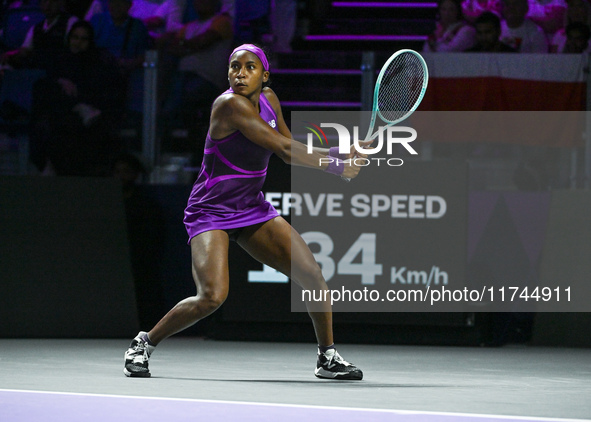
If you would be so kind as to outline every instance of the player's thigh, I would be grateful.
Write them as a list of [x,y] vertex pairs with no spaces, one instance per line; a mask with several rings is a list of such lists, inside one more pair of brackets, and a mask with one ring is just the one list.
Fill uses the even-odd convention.
[[229,285],[228,251],[229,245],[229,238],[227,233],[222,230],[212,230],[200,234],[192,238],[190,244],[191,248],[192,266],[193,277],[197,286],[198,294],[215,295],[227,296]]
[[308,246],[296,230],[292,228],[290,224],[281,217],[277,217],[272,220],[253,226],[244,229],[238,239],[239,245],[251,255],[254,259],[275,269],[290,277],[300,284],[306,284],[323,280],[321,270]]

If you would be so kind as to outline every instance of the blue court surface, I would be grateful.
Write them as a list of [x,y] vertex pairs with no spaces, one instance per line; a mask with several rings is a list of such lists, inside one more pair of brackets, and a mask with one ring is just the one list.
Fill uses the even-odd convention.
[[591,420],[591,350],[518,346],[483,348],[408,346],[339,345],[340,353],[364,370],[364,381],[335,381],[315,379],[314,374],[315,344],[230,342],[174,337],[159,345],[150,362],[152,377],[147,379],[128,378],[123,375],[123,355],[129,340],[84,340],[0,339],[0,421],[128,421],[132,419],[188,421],[278,421],[390,421],[431,422],[546,421]]

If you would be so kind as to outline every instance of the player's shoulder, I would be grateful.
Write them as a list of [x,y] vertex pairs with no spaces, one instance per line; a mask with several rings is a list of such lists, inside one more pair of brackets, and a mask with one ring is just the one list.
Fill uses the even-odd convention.
[[263,88],[262,92],[265,97],[269,102],[273,108],[273,109],[278,110],[280,107],[280,102],[278,97],[274,91],[269,87],[264,87],[266,88]]
[[217,97],[212,106],[212,115],[219,117],[226,117],[251,114],[253,111],[252,103],[245,97],[231,92],[227,92]]
[[213,108],[220,107],[224,108],[231,107],[239,107],[243,105],[248,103],[248,99],[245,97],[229,91],[227,91],[216,98],[213,104]]
[[267,97],[265,98],[269,99],[269,100],[273,98],[278,99],[277,95],[276,94],[270,87],[264,87],[262,90],[263,94]]

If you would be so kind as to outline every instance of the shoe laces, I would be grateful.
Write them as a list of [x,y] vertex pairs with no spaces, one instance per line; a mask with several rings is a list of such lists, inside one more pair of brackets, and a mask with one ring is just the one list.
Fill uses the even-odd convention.
[[328,363],[336,362],[345,366],[354,366],[349,362],[343,359],[337,351],[335,350],[333,354],[330,355],[330,356],[325,353],[324,352],[324,356],[328,359]]
[[142,339],[138,339],[137,341],[136,339],[136,344],[131,347],[132,351],[130,355],[134,357],[134,361],[138,360],[140,357],[143,361],[147,361],[151,354],[149,349],[150,349],[148,344],[143,340]]

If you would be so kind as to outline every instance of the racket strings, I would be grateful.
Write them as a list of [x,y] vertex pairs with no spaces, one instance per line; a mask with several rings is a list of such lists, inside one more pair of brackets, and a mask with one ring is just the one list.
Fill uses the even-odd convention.
[[383,74],[378,91],[378,99],[377,104],[380,115],[385,121],[394,122],[404,119],[407,114],[413,111],[421,97],[424,82],[426,77],[422,62],[417,55],[410,53],[403,53],[393,59]]

